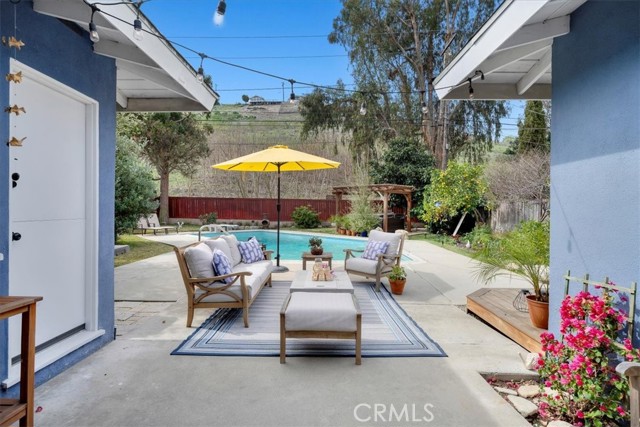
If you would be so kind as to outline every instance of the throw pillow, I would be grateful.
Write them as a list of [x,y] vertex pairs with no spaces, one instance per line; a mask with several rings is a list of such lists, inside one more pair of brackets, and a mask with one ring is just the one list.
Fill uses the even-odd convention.
[[212,257],[212,252],[210,248],[203,243],[201,243],[195,246],[187,248],[184,253],[184,257],[188,267],[191,277],[206,278],[213,277],[215,274],[211,263]]
[[219,237],[223,239],[228,243],[230,250],[231,256],[230,260],[233,266],[238,265],[241,261],[241,255],[238,249],[238,240],[236,236],[232,234],[226,234]]
[[245,242],[239,242],[238,246],[241,256],[243,262],[248,264],[264,260],[264,256],[259,243],[255,237]]
[[389,241],[380,241],[370,240],[367,244],[363,254],[362,253],[362,258],[372,260],[377,260],[378,255],[383,254],[386,252],[389,245]]
[[[219,276],[233,273],[233,272],[229,258],[219,249],[215,249],[213,252],[212,264],[216,275]],[[228,284],[232,282],[236,278],[232,276],[221,280]]]

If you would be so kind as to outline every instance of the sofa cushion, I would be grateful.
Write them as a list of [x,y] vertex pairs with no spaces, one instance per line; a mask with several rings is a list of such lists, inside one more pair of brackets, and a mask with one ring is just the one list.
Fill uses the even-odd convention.
[[[216,248],[213,252],[212,264],[216,274],[218,276],[229,274],[233,273],[233,272],[229,258],[224,254],[224,252]],[[233,276],[222,279],[227,284],[232,282],[236,277]]]
[[381,241],[385,241],[390,243],[386,251],[386,255],[391,256],[397,256],[401,240],[403,235],[399,233],[389,233],[377,230],[372,230],[369,235],[369,240]]
[[388,241],[383,241],[369,240],[365,249],[361,257],[366,259],[373,260],[377,260],[378,255],[385,254],[387,249],[388,249],[389,243]]
[[192,278],[209,278],[215,276],[215,275],[212,263],[213,254],[210,248],[206,244],[202,243],[201,244],[187,248],[184,252],[184,257]]
[[242,263],[248,264],[263,260],[264,260],[264,255],[261,248],[260,243],[254,237],[249,240],[245,242],[238,242],[238,248],[242,259]]
[[223,239],[228,243],[230,250],[231,256],[230,261],[231,259],[232,266],[236,266],[238,264],[242,261],[240,253],[238,247],[238,241],[236,236],[232,234],[226,234],[219,237]]
[[[265,260],[249,264],[245,264],[241,263],[233,268],[234,272],[248,271],[253,274],[249,276],[243,276],[248,290],[249,299],[254,298],[261,285],[266,282],[272,270],[273,265],[271,260]],[[225,294],[213,294],[203,299],[201,302],[233,302],[237,300]],[[239,300],[242,300],[241,281],[238,280],[225,290],[237,296]],[[196,297],[202,294],[203,291],[196,289]]]
[[216,249],[221,250],[227,257],[230,261],[232,258],[231,251],[229,245],[226,240],[219,238],[204,240],[203,242],[210,248],[212,252]]

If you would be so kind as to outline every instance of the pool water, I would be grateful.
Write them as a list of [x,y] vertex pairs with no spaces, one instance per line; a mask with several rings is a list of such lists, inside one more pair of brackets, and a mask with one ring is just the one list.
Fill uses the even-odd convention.
[[[281,260],[300,260],[302,253],[310,250],[308,241],[313,236],[309,234],[288,233],[280,231],[280,250]],[[330,237],[324,236],[319,236],[322,240],[322,246],[325,252],[332,252],[334,260],[344,260],[345,255],[342,249],[353,249],[364,250],[367,240],[363,238],[348,238]],[[267,249],[274,251],[273,258],[275,260],[276,252],[276,231],[252,230],[245,231],[237,231],[231,232],[237,236],[238,240],[243,241],[255,236],[259,242],[266,245]],[[202,238],[210,238],[219,236],[222,233],[202,233]]]

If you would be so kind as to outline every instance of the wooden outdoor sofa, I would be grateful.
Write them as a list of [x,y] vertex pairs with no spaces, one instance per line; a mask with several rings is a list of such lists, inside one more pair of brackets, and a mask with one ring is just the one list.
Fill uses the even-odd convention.
[[[230,234],[180,247],[174,247],[182,277],[187,293],[187,327],[191,327],[195,308],[243,308],[244,327],[249,327],[249,308],[265,285],[271,286],[273,264],[271,260],[271,251],[263,251],[265,260],[249,263],[242,262],[237,238]],[[226,254],[232,264],[232,274],[216,276],[212,267],[213,249],[219,249]],[[234,280],[228,284],[221,281],[231,276]]]

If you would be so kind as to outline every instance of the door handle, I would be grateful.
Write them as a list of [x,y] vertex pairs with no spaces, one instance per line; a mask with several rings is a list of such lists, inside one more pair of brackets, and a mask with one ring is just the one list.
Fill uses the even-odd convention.
[[18,232],[12,232],[12,241],[17,241],[21,240],[22,235]]

